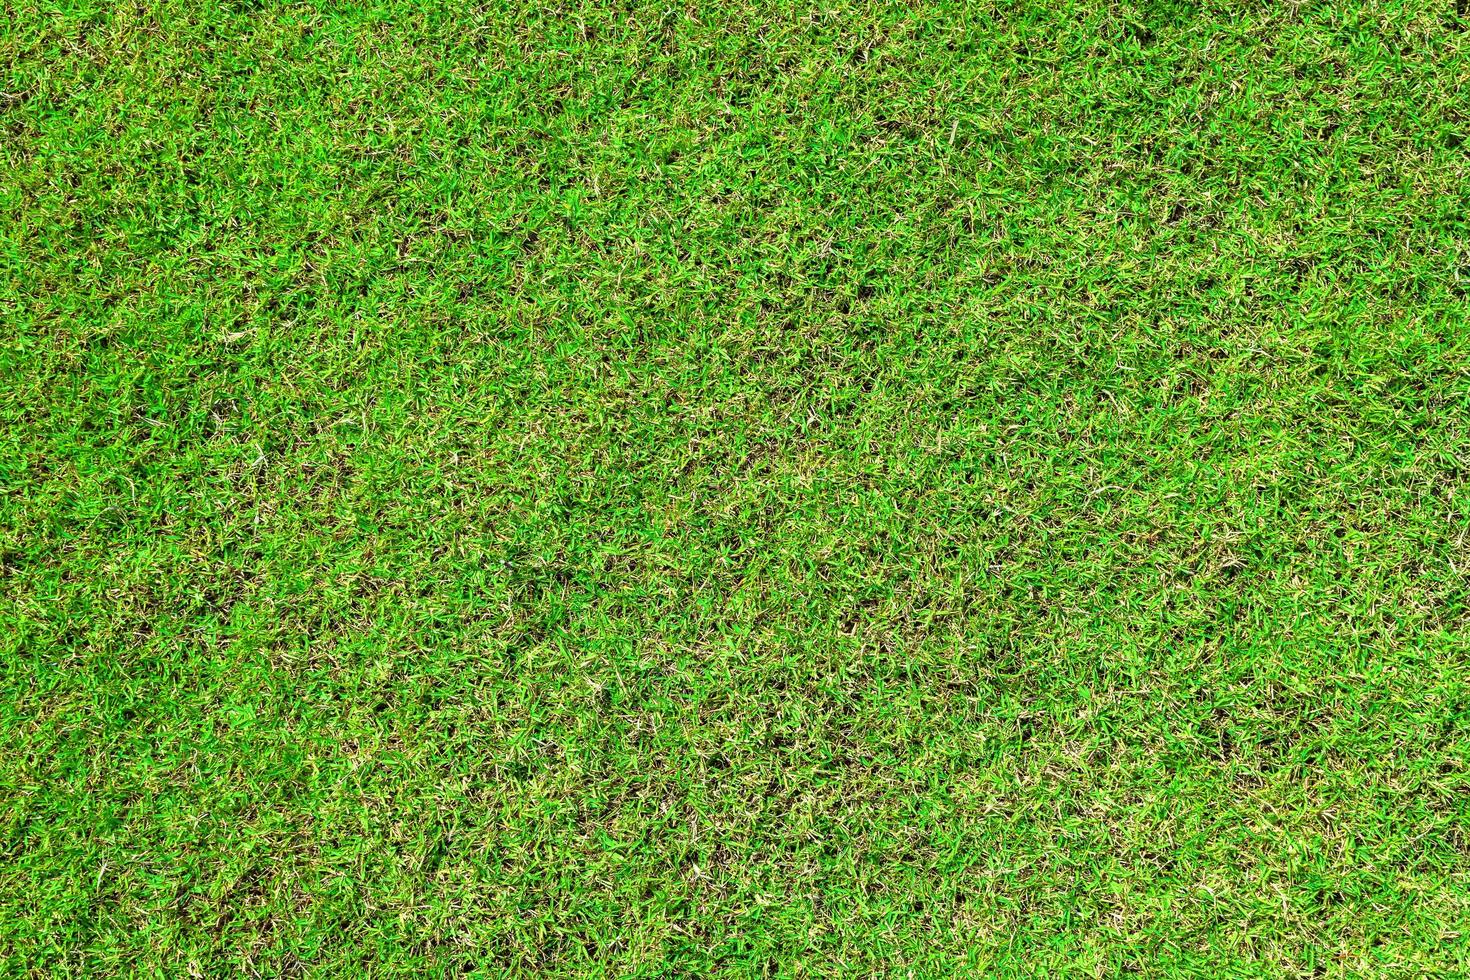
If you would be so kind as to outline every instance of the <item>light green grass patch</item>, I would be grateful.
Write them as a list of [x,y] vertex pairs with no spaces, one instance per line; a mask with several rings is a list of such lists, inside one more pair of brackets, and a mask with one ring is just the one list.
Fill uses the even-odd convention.
[[610,4],[15,2],[0,13],[0,973],[16,977],[191,976],[1451,976],[1465,973],[1470,915],[1470,618],[1469,35],[1450,2]]

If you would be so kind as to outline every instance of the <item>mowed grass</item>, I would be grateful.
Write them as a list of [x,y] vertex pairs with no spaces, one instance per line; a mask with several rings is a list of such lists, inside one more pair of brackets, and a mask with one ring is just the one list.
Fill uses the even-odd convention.
[[1470,17],[1437,2],[1035,2],[595,4],[15,2],[0,19],[0,973],[12,977],[1462,976],[1470,966],[1470,164]]

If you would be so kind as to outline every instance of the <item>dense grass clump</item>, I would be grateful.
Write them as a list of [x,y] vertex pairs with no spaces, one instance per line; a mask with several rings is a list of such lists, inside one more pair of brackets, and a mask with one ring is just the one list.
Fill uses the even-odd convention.
[[1470,17],[1448,0],[622,4],[14,1],[0,17],[0,975],[17,977],[766,976],[1454,976],[1470,968]]

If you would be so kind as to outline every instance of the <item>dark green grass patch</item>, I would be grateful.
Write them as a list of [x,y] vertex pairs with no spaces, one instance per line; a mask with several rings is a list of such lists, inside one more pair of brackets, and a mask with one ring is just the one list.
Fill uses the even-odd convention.
[[1470,315],[1470,23],[1449,3],[607,4],[16,2],[0,13],[0,974],[7,976],[1454,976],[1470,966]]

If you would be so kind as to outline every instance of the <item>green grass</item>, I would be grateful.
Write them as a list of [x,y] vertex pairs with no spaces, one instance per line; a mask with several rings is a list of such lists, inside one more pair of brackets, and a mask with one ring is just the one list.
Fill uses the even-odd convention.
[[19,977],[1464,976],[1470,961],[1470,19],[1450,1],[806,4],[190,3],[14,0],[0,18],[0,975]]

